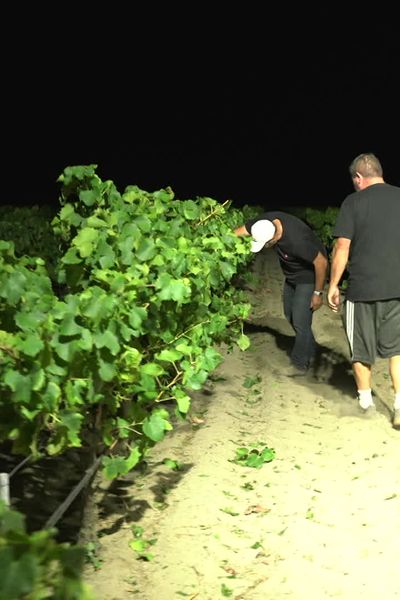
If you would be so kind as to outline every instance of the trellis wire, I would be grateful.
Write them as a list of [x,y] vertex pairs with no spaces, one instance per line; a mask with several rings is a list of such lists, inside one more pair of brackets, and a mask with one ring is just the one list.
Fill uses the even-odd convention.
[[69,507],[80,492],[87,484],[95,473],[99,466],[102,457],[101,456],[96,459],[91,467],[87,470],[85,474],[80,481],[70,493],[61,505],[54,512],[47,521],[43,529],[51,528],[55,526],[55,525]]
[[[51,516],[47,521],[43,529],[53,528],[81,491],[87,484],[94,475],[100,464],[102,456],[98,456],[90,468],[86,470],[84,475],[76,486],[72,490],[67,497]],[[31,455],[24,459],[9,473],[0,473],[0,499],[4,501],[8,507],[10,504],[10,490],[9,481],[13,475],[15,475],[22,467],[25,464],[30,460]]]

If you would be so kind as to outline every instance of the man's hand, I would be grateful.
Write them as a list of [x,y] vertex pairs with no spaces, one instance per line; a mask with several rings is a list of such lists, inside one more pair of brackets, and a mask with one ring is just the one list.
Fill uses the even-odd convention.
[[327,298],[328,305],[334,312],[338,312],[340,307],[340,291],[338,286],[336,285],[331,284],[328,291]]
[[311,310],[314,312],[320,308],[322,306],[323,302],[323,297],[322,295],[312,294],[312,296],[310,306]]

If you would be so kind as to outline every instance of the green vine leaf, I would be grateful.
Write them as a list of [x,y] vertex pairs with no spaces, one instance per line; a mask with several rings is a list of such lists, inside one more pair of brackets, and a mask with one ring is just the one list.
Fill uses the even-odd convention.
[[145,435],[155,442],[161,441],[164,437],[166,431],[172,430],[172,426],[168,420],[168,412],[162,409],[160,410],[154,410],[150,417],[146,418],[143,423],[142,428]]
[[250,346],[250,339],[244,334],[242,334],[239,338],[237,342],[237,344],[242,351],[243,351],[247,350]]

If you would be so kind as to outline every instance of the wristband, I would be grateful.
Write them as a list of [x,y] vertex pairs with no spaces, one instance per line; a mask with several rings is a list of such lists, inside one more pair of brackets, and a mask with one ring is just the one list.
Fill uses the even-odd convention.
[[314,290],[313,293],[314,294],[318,296],[322,296],[323,295],[323,291],[318,290]]

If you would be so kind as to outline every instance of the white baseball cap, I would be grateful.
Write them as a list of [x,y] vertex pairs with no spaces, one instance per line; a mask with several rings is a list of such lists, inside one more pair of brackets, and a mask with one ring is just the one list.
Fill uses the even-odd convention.
[[251,230],[252,241],[251,248],[251,252],[259,252],[273,237],[275,233],[276,229],[274,224],[269,220],[262,219],[258,221],[252,225]]

